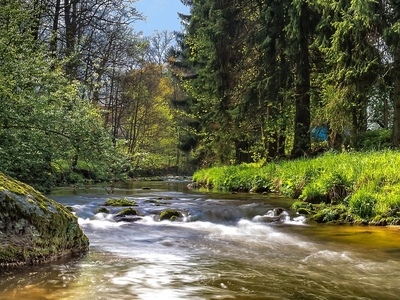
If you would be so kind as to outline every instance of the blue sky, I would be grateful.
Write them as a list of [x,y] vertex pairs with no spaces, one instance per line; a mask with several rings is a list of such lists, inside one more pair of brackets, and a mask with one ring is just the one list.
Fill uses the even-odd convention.
[[133,24],[136,32],[143,31],[144,35],[147,36],[151,35],[155,30],[162,31],[166,29],[171,32],[175,30],[180,31],[181,27],[180,20],[178,16],[177,12],[188,14],[189,12],[189,8],[183,5],[180,0],[139,0],[133,4],[139,12],[146,16],[147,21],[137,21]]

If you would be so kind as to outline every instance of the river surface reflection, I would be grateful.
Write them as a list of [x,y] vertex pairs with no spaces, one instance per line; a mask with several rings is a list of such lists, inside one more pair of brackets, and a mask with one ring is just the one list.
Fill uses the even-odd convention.
[[[400,299],[400,231],[399,227],[317,226],[306,225],[296,215],[290,215],[285,221],[277,223],[261,223],[259,217],[276,207],[290,208],[292,200],[269,195],[251,194],[235,194],[190,190],[186,188],[187,182],[169,181],[165,182],[136,182],[116,188],[112,197],[127,197],[138,202],[137,208],[144,216],[141,220],[133,223],[115,222],[111,214],[95,214],[95,210],[111,195],[106,194],[107,187],[89,187],[85,189],[58,189],[49,196],[62,204],[71,206],[75,209],[80,225],[91,240],[90,253],[84,257],[57,261],[45,265],[4,272],[0,275],[0,299],[80,299],[256,299]],[[185,211],[186,217],[183,222],[157,221],[157,215],[166,208],[177,208]],[[116,213],[120,208],[113,208],[111,212]]]

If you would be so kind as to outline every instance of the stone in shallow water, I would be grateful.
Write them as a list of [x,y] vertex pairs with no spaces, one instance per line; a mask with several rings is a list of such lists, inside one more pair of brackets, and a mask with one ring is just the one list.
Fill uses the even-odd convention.
[[160,221],[163,220],[167,220],[174,221],[178,219],[183,217],[183,215],[180,211],[173,209],[168,209],[161,212],[160,217]]
[[31,264],[36,264],[51,260],[63,255],[72,254],[81,254],[88,251],[89,241],[79,226],[77,219],[66,207],[46,197],[31,187],[0,173],[0,267],[7,267]]

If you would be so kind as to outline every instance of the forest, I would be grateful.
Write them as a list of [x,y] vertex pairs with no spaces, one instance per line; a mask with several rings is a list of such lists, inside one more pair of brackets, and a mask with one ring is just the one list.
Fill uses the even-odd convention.
[[135,30],[135,22],[144,18],[135,8],[135,1],[113,0],[0,0],[0,164],[2,172],[42,190],[58,185],[74,183],[123,180],[133,177],[173,173],[190,174],[195,170],[206,167],[310,157],[332,149],[337,151],[395,149],[400,145],[400,0],[311,1],[299,0],[263,0],[247,1],[182,0],[190,9],[190,15],[179,14],[184,29],[180,32],[156,32],[148,38]]
[[89,180],[94,182],[119,180],[155,172],[159,169],[165,172],[176,166],[186,167],[180,162],[186,163],[176,146],[179,129],[176,125],[177,114],[169,103],[179,94],[177,82],[173,80],[166,66],[166,52],[173,43],[175,35],[164,30],[147,37],[134,30],[134,23],[144,18],[134,7],[134,1],[95,0],[91,1],[69,0],[5,0],[0,3],[0,159],[1,171],[19,180],[33,185],[44,191],[55,185],[79,183]]
[[201,138],[200,143],[207,161],[213,163],[248,162],[263,158],[274,159],[286,156],[294,158],[309,156],[316,152],[328,149],[354,148],[368,136],[372,130],[390,130],[390,134],[381,132],[385,136],[392,135],[386,141],[396,148],[400,143],[399,103],[400,99],[399,61],[400,57],[400,1],[296,1],[202,1],[185,1],[191,8],[191,16],[183,16],[187,22],[187,31],[182,37],[182,59],[189,68],[183,83],[198,116]]

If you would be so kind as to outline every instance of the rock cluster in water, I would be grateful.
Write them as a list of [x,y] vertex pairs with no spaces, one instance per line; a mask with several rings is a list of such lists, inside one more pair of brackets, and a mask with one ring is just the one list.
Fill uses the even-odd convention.
[[6,267],[36,264],[48,261],[64,255],[78,254],[82,254],[88,251],[89,241],[79,226],[77,219],[66,207],[46,197],[31,187],[0,173],[0,267]]
[[[101,207],[95,211],[96,214],[101,213],[108,214],[112,213],[114,221],[119,222],[123,221],[126,222],[133,222],[141,220],[144,216],[137,210],[131,206],[138,206],[134,200],[129,200],[126,198],[108,198],[106,202],[100,205],[104,207]],[[183,219],[185,215],[183,212],[178,210],[169,208],[162,211],[158,213],[158,220],[161,221],[165,220],[174,221],[178,221]],[[154,206],[169,205],[169,202],[162,202],[163,198],[159,198],[155,199],[145,200],[144,203],[150,203],[150,205]],[[113,207],[123,207],[130,206],[121,210],[116,213],[113,213],[107,208],[104,206]]]

